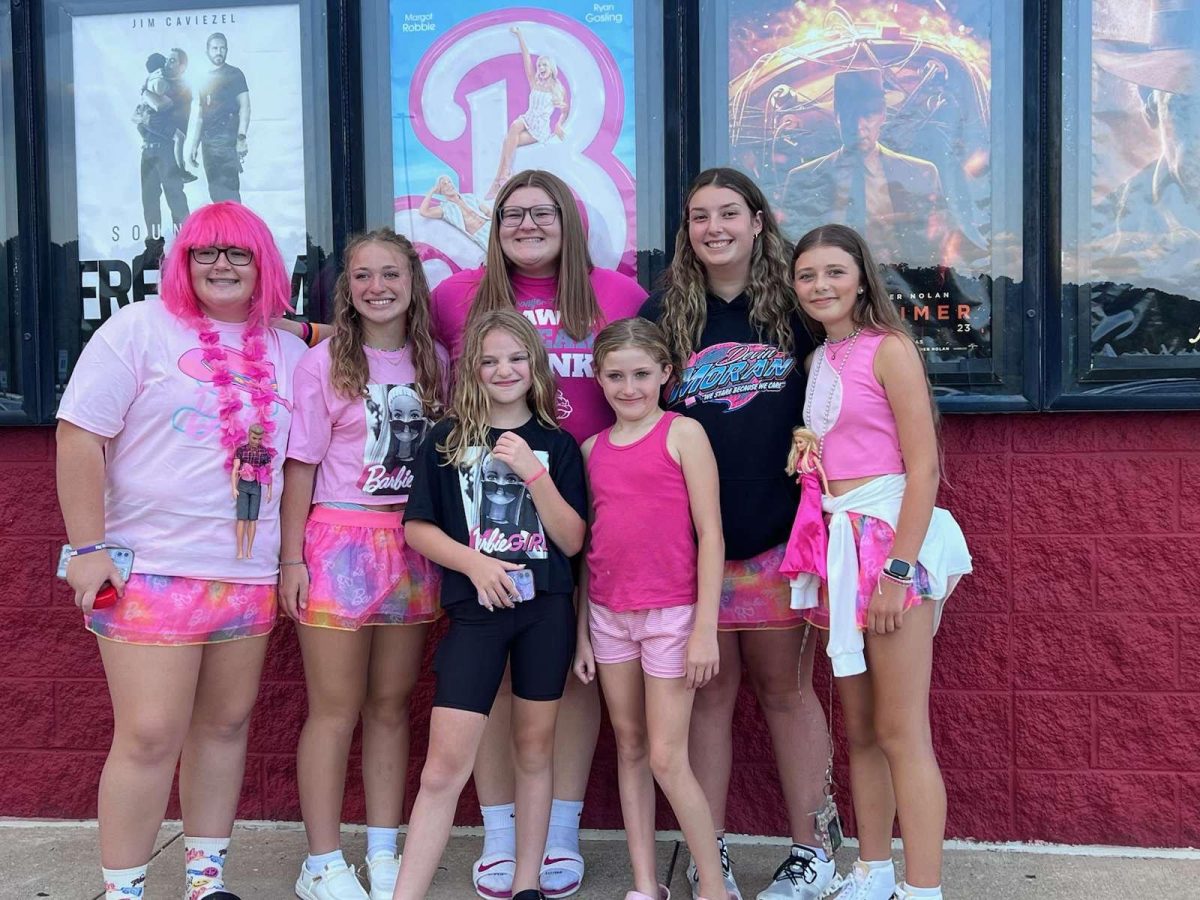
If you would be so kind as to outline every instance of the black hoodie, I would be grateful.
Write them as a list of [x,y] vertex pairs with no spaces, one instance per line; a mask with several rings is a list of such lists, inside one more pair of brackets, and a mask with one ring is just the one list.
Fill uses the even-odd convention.
[[[698,348],[686,365],[682,380],[673,385],[666,399],[667,408],[698,420],[705,430],[714,449],[720,477],[720,499],[726,559],[746,560],[788,540],[798,501],[798,487],[784,471],[794,425],[801,425],[806,384],[804,361],[815,345],[798,316],[793,316],[794,352],[789,355],[760,335],[749,320],[748,299],[745,292],[728,302],[709,294],[707,300],[707,318]],[[655,292],[641,308],[639,315],[657,323],[661,317],[662,292]]]

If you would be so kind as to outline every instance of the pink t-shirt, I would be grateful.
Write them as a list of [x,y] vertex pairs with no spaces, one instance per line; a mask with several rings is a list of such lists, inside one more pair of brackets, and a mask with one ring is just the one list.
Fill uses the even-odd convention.
[[[331,381],[330,341],[324,341],[306,353],[294,372],[297,399],[286,456],[307,463],[318,465],[312,501],[380,505],[406,502],[412,479],[412,465],[418,446],[431,425],[425,417],[411,352],[406,348],[392,353],[365,347],[369,366],[367,396],[350,399],[335,390]],[[447,362],[446,351],[438,345],[437,350],[444,367]]]
[[[608,322],[636,315],[647,294],[635,280],[612,270],[593,267],[590,277],[604,321],[591,333],[577,341],[560,326],[560,315],[555,306],[557,277],[532,278],[513,272],[511,279],[518,310],[533,323],[549,353],[551,367],[557,379],[559,424],[580,442],[613,423],[614,416],[592,371],[592,346],[596,332]],[[480,268],[457,273],[442,281],[432,292],[432,314],[436,336],[447,348],[455,363],[462,353],[463,333],[470,306],[485,269]]]
[[[236,560],[235,515],[226,450],[220,445],[217,389],[212,384],[212,370],[205,364],[197,332],[168,312],[160,300],[153,299],[128,305],[113,315],[88,342],[73,372],[58,409],[58,417],[106,438],[105,540],[134,549],[134,572],[256,584],[274,582],[278,573],[280,477],[295,391],[291,373],[307,348],[299,338],[274,328],[267,333],[267,361],[274,370],[276,400],[272,407],[275,426],[272,489],[269,500],[264,489],[252,560]],[[228,351],[230,367],[235,376],[245,368],[240,346],[243,325],[215,322],[214,327]],[[242,425],[252,422],[249,394],[243,392]]]

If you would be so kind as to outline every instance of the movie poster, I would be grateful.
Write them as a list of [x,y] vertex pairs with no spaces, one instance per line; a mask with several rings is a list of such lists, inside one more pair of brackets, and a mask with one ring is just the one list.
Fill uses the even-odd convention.
[[289,267],[306,251],[305,164],[299,5],[285,4],[78,16],[72,19],[73,87],[78,227],[84,321],[105,319],[119,305],[157,293],[158,268],[165,246],[191,211],[210,202],[235,199],[254,209],[269,225]]
[[1019,255],[1020,236],[994,228],[992,162],[992,3],[961,0],[913,0],[885,3],[868,0],[798,3],[781,0],[730,0],[729,157],[733,165],[753,174],[773,202],[787,236],[794,240],[814,226],[831,221],[850,225],[862,233],[887,269],[888,287],[931,362],[983,359],[993,356],[993,299],[997,257]]
[[458,270],[483,265],[492,222],[494,196],[508,176],[527,168],[545,169],[563,178],[573,190],[583,213],[594,264],[636,275],[635,114],[633,2],[560,2],[495,9],[496,4],[475,0],[447,3],[394,1],[390,5],[395,228],[418,244],[431,284]]
[[1076,0],[1071,5],[1081,24],[1064,61],[1064,242],[1063,281],[1078,302],[1080,334],[1089,336],[1080,349],[1082,371],[1108,369],[1108,380],[1124,369],[1129,378],[1138,370],[1168,369],[1171,375],[1196,374],[1200,349],[1200,0],[1178,0],[1168,3],[1145,0]]

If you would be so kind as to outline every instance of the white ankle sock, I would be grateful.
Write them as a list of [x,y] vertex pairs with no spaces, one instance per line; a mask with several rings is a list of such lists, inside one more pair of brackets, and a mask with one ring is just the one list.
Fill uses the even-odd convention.
[[579,830],[583,801],[570,801],[555,799],[552,802],[547,839],[547,848],[567,849],[577,853],[579,849]]
[[793,843],[793,849],[803,848],[816,856],[817,859],[822,862],[828,862],[828,857],[823,848],[805,844]]
[[102,868],[102,874],[105,884],[105,900],[129,900],[144,893],[144,887],[148,864],[125,869],[112,869]]
[[224,889],[223,871],[231,838],[218,838],[192,837],[184,835],[185,861],[185,900],[200,900],[208,894]]
[[486,856],[497,853],[506,853],[515,856],[515,803],[490,806],[480,806],[484,827],[484,842],[482,855]]
[[321,873],[327,865],[335,862],[345,864],[344,856],[341,848],[337,850],[322,854],[309,854],[305,862],[305,866],[310,874],[317,875]]
[[369,859],[379,853],[385,853],[393,857],[397,856],[399,828],[394,828],[367,826],[367,843],[366,858]]
[[910,886],[906,882],[901,884],[898,893],[903,900],[942,900],[942,890],[940,885],[932,888],[919,888]]

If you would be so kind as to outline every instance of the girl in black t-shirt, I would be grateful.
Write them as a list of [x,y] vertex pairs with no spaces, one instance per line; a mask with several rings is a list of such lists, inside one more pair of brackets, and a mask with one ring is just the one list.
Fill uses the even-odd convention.
[[[516,853],[512,900],[535,900],[550,814],[555,720],[576,643],[571,558],[583,547],[587,502],[582,459],[575,439],[558,428],[555,417],[555,386],[546,351],[532,325],[516,311],[483,312],[469,324],[456,375],[451,416],[433,428],[418,451],[405,519],[408,544],[446,569],[440,600],[451,625],[434,658],[437,684],[432,713],[428,755],[411,818],[396,894],[397,900],[422,900],[431,884],[506,665],[511,664],[513,739],[516,768]],[[533,598],[522,600],[515,570],[532,572]]]

